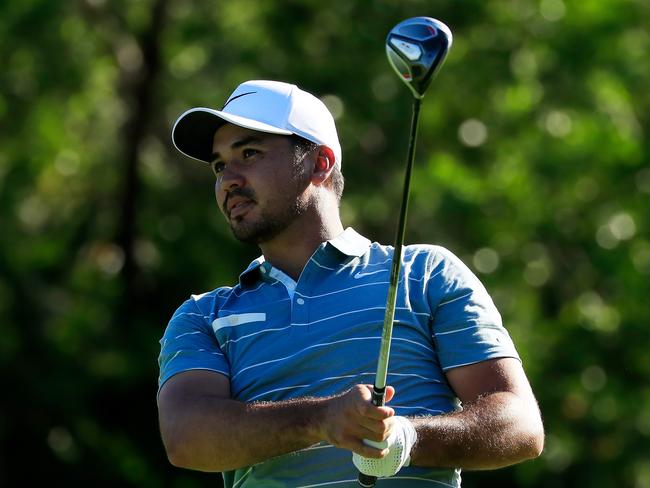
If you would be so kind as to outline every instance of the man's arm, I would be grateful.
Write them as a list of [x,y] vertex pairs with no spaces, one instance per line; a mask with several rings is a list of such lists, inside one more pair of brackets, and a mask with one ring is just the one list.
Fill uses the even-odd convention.
[[221,374],[196,369],[175,375],[161,389],[158,401],[160,429],[169,460],[175,466],[204,471],[226,471],[250,465],[324,441],[353,451],[367,457],[378,458],[388,453],[362,444],[363,438],[380,441],[389,435],[389,418],[395,414],[390,407],[376,407],[371,404],[371,386],[359,385],[342,394],[325,398],[306,398],[277,402],[244,403],[230,399],[229,379]]
[[520,362],[511,358],[503,358],[478,363],[453,369],[447,372],[448,381],[463,404],[463,410],[440,416],[411,418],[417,432],[417,441],[411,453],[411,464],[417,466],[446,467],[458,467],[466,469],[492,469],[510,465],[541,455],[544,442],[544,434],[540,411]]

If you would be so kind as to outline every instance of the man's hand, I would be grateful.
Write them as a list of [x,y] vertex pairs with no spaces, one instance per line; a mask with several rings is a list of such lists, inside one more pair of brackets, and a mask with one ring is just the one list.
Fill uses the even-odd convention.
[[[342,394],[327,399],[321,426],[322,431],[320,436],[334,446],[347,449],[366,458],[382,458],[390,452],[387,448],[379,448],[371,446],[365,443],[365,439],[376,442],[385,441],[389,437],[391,430],[391,424],[390,420],[394,415],[394,409],[385,406],[377,407],[371,403],[372,385],[357,385]],[[389,386],[386,390],[386,402],[394,396],[394,389]]]
[[382,450],[388,450],[388,454],[380,459],[362,457],[353,452],[353,462],[357,468],[361,473],[379,478],[392,476],[398,472],[402,467],[409,465],[410,459],[410,452],[417,439],[417,435],[414,426],[407,418],[399,416],[395,416],[390,419],[390,433],[388,437],[385,441],[377,443],[370,440],[364,440],[365,443]]

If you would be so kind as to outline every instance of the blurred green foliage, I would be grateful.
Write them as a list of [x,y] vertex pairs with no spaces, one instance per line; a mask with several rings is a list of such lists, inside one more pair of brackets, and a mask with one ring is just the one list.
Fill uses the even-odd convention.
[[75,1],[11,0],[0,5],[0,362],[5,393],[0,396],[0,486],[24,486],[44,482],[68,486],[219,486],[219,476],[177,470],[168,465],[158,436],[155,404],[158,340],[173,310],[190,294],[231,283],[258,250],[235,243],[215,208],[210,170],[182,158],[172,148],[168,133],[177,115],[191,106],[218,106],[242,80],[264,78],[291,81],[323,97],[336,116],[343,147],[346,185],[342,211],[345,222],[376,240],[392,242],[410,114],[410,96],[384,60],[384,37],[393,25],[409,16],[428,15],[445,20],[455,33],[454,48],[424,101],[407,241],[445,244],[477,272],[493,295],[518,346],[543,411],[548,437],[542,458],[496,472],[465,473],[465,486],[650,487],[650,340],[648,332],[650,285],[650,138],[650,8],[644,0],[355,1],[79,0]]

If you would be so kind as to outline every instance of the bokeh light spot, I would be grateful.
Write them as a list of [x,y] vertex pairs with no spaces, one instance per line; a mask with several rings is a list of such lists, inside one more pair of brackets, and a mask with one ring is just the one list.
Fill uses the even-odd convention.
[[477,119],[468,119],[461,124],[458,131],[459,140],[465,145],[471,147],[477,147],[482,145],[486,142],[488,135],[487,128],[484,123]]
[[475,268],[481,273],[488,274],[494,272],[498,268],[500,259],[498,254],[495,250],[488,247],[484,247],[476,251],[473,257],[473,264]]
[[605,372],[600,366],[595,365],[588,367],[582,372],[581,377],[581,382],[584,388],[588,391],[592,392],[596,392],[602,389],[605,385],[607,381],[607,377]]
[[344,112],[344,103],[341,98],[333,94],[324,95],[320,100],[325,104],[335,120],[339,119],[343,116]]
[[568,114],[559,110],[555,110],[548,113],[545,119],[545,127],[549,134],[555,137],[560,138],[567,136],[572,131],[572,120]]
[[542,17],[548,21],[553,22],[557,21],[561,19],[565,16],[566,10],[566,6],[562,0],[542,0],[540,4],[540,13]]

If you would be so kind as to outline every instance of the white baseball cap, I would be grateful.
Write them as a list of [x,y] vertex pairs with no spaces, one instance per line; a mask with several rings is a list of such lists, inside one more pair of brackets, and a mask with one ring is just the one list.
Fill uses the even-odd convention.
[[320,145],[328,146],[334,153],[336,163],[341,167],[341,149],[333,117],[323,102],[311,94],[302,90],[295,85],[277,81],[253,80],[240,84],[226,102],[221,111],[203,107],[193,108],[185,112],[177,119],[172,130],[172,141],[176,148],[185,155],[203,162],[210,163],[212,159],[212,147],[214,134],[219,127],[228,122],[245,128],[268,133],[287,135],[295,134]]

